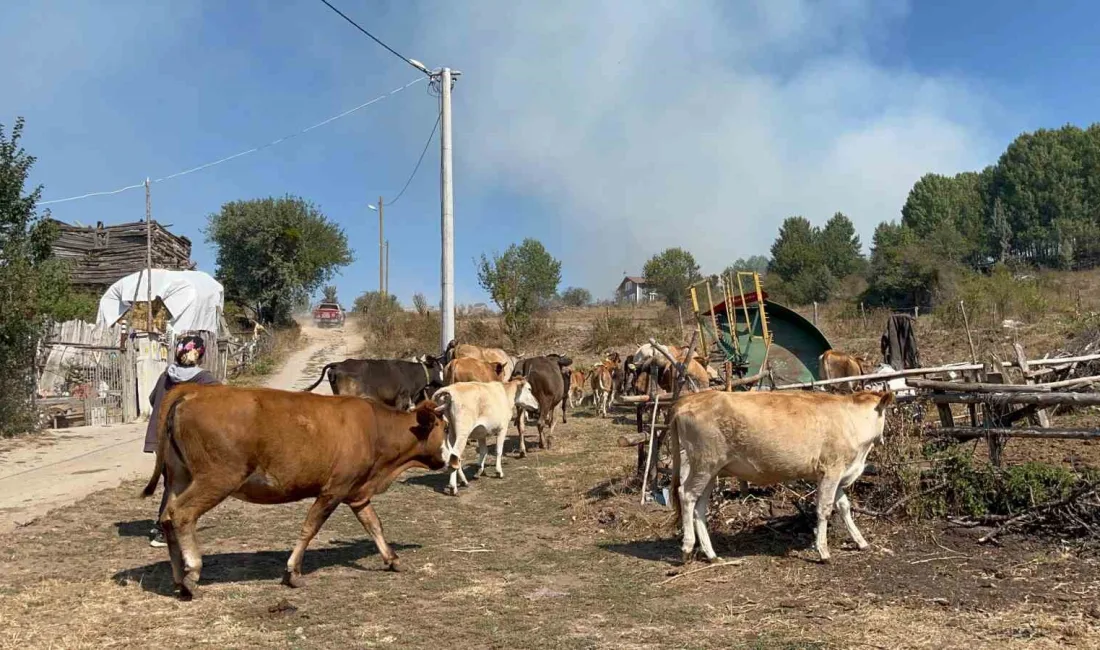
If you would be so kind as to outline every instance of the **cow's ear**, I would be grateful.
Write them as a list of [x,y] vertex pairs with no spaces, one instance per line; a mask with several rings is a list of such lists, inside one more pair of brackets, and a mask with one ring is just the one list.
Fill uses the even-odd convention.
[[437,412],[437,405],[430,400],[424,400],[416,409],[416,414],[417,426],[412,429],[415,435],[421,438],[429,434],[433,429],[439,419]]
[[501,376],[504,370],[505,364],[501,363],[493,363],[494,372],[497,376]]

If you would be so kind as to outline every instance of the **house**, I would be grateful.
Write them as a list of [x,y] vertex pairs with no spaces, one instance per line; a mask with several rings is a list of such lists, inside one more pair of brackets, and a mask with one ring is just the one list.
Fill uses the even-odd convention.
[[618,299],[637,303],[646,302],[652,302],[658,299],[658,293],[646,284],[644,277],[630,276],[625,276],[615,292]]
[[[107,226],[100,222],[94,227],[68,224],[57,220],[51,220],[60,232],[52,247],[53,257],[70,262],[70,283],[76,288],[94,293],[101,293],[120,279],[145,268],[147,264],[147,228],[144,220]],[[188,238],[170,233],[165,226],[153,221],[150,228],[152,266],[159,269],[174,270],[195,270],[195,264],[190,259],[192,244]]]

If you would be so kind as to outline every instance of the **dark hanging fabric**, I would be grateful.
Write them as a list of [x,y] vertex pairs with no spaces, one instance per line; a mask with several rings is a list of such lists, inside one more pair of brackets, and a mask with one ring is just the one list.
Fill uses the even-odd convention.
[[893,314],[889,318],[880,342],[880,346],[884,361],[896,370],[919,368],[920,362],[915,330],[915,320],[912,316],[905,314]]

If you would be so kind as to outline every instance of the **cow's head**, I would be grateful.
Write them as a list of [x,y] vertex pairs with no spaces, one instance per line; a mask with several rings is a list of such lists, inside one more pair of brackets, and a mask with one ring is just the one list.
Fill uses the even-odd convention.
[[876,367],[874,363],[862,356],[853,356],[860,369],[860,374],[874,374],[876,371]]
[[417,360],[425,367],[428,373],[428,383],[432,386],[444,386],[443,376],[444,364],[443,358],[430,355],[424,355]]
[[529,382],[524,378],[519,378],[512,381],[519,384],[516,390],[514,402],[516,408],[530,412],[534,412],[538,410],[539,406],[537,401],[533,394]]
[[[457,452],[459,448],[459,442],[457,438],[457,432],[454,428],[454,424],[451,420],[451,411],[452,397],[447,388],[442,388],[434,393],[430,399],[434,406],[433,413],[444,422],[445,433],[438,458],[439,466],[432,469],[439,469],[445,466],[458,470],[461,462]],[[464,439],[461,445],[465,445]]]
[[417,437],[422,453],[426,460],[425,464],[432,470],[439,470],[446,466],[446,458],[449,453],[447,448],[448,426],[445,419],[441,417],[438,406],[432,399],[421,402],[415,409],[416,424],[410,431]]

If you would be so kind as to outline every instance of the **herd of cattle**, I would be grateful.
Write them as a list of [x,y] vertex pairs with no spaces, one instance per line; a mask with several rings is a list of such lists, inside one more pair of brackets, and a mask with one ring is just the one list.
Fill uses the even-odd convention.
[[[719,476],[730,476],[762,486],[801,478],[818,482],[816,547],[823,562],[829,559],[825,525],[835,506],[860,550],[868,546],[854,523],[845,489],[862,473],[870,448],[881,439],[886,409],[894,401],[892,392],[864,391],[840,394],[817,392],[728,392],[708,389],[720,381],[705,359],[675,346],[642,345],[625,360],[613,352],[588,370],[574,369],[572,359],[557,354],[515,359],[502,350],[452,343],[441,357],[423,356],[408,360],[354,358],[324,366],[318,381],[303,391],[182,384],[169,393],[159,413],[156,467],[142,495],[151,496],[163,475],[168,496],[161,522],[168,544],[175,585],[185,600],[195,594],[203,561],[194,534],[198,518],[229,496],[260,505],[314,499],[284,573],[284,584],[300,586],[302,554],[320,527],[340,504],[347,504],[373,539],[388,569],[400,570],[399,558],[387,542],[371,500],[408,468],[449,469],[448,494],[469,483],[462,469],[462,453],[470,440],[478,441],[479,475],[485,472],[489,436],[495,436],[496,474],[503,478],[502,456],[506,433],[514,422],[519,432],[519,456],[526,456],[525,421],[534,416],[541,449],[551,449],[558,404],[566,422],[566,409],[591,395],[599,416],[605,416],[617,393],[647,393],[650,380],[670,391],[672,358],[684,369],[687,393],[669,411],[669,437],[673,459],[673,499],[682,532],[684,562],[691,561],[697,542],[708,561],[717,558],[705,524],[709,497]],[[311,393],[328,376],[333,396]]]

